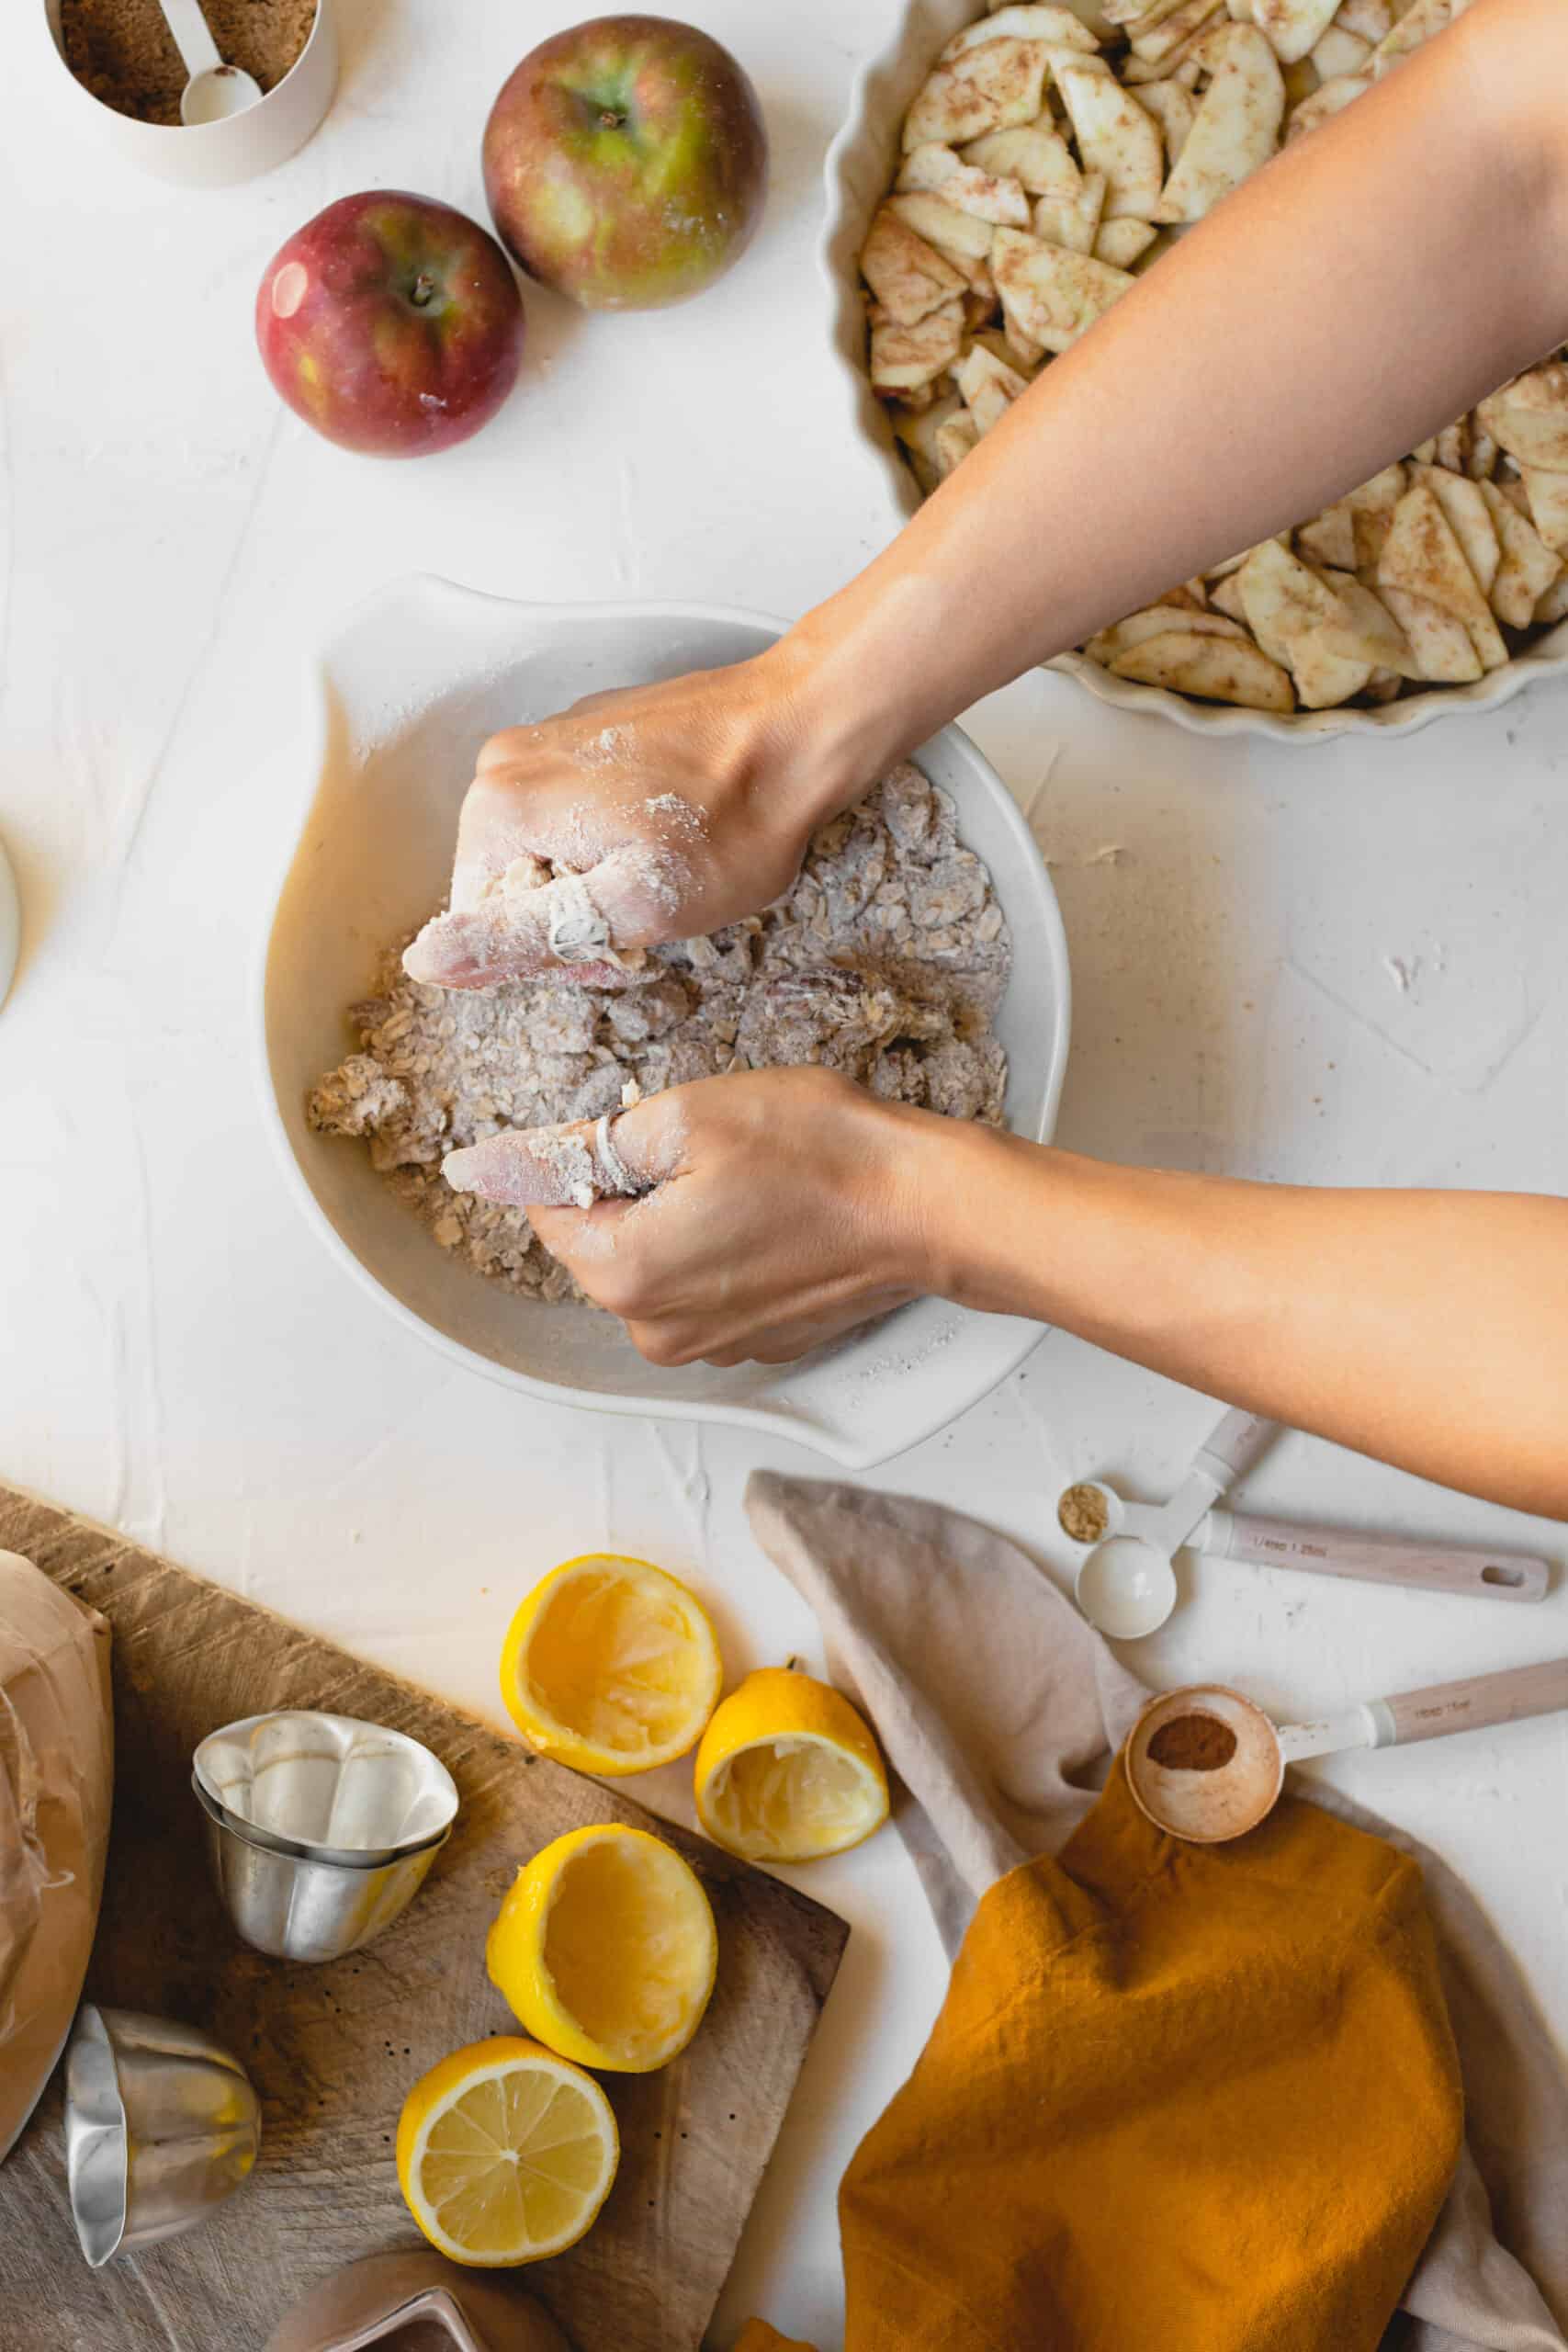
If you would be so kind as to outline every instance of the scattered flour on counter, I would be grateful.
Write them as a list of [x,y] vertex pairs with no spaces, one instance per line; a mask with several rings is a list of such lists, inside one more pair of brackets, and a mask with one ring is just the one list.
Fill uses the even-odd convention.
[[508,1129],[592,1119],[653,1092],[728,1070],[814,1064],[844,1072],[884,1098],[1000,1125],[1008,1069],[991,1024],[1008,982],[1011,950],[1002,912],[980,859],[958,843],[953,803],[904,763],[859,806],[818,831],[793,888],[767,911],[714,933],[651,949],[639,986],[606,991],[553,975],[479,991],[446,991],[411,980],[401,970],[402,938],[381,956],[375,997],[348,1010],[362,1047],[317,1084],[307,1109],[317,1131],[366,1141],[374,1165],[446,1250],[527,1296],[557,1303],[581,1297],[570,1276],[536,1241],[525,1212],[451,1192],[440,1174],[446,1154]]

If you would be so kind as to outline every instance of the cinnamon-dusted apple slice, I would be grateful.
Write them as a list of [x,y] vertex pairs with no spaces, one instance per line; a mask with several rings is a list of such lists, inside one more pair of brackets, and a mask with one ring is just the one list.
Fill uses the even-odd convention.
[[1339,502],[1350,510],[1356,549],[1356,570],[1360,571],[1375,570],[1392,526],[1394,514],[1408,485],[1404,465],[1397,463],[1384,469]]
[[980,437],[978,427],[973,415],[965,409],[942,423],[934,436],[939,476],[944,480],[977,445]]
[[1164,602],[1137,612],[1092,638],[1084,649],[1088,656],[1108,668],[1122,656],[1153,637],[1179,632],[1235,638],[1245,637],[1246,631],[1236,621],[1221,613],[1195,612],[1184,605]]
[[1392,587],[1425,597],[1463,623],[1484,669],[1502,668],[1509,658],[1492,612],[1445,514],[1426,481],[1416,481],[1401,500],[1376,570],[1379,588]]
[[1032,196],[1062,187],[1076,185],[1080,175],[1066,141],[1047,117],[1024,126],[989,133],[964,145],[960,152],[964,162],[997,177],[1013,177]]
[[1568,471],[1568,364],[1552,362],[1522,375],[1480,403],[1474,414],[1479,424],[1519,465]]
[[954,376],[957,388],[982,437],[995,425],[1009,406],[1027,390],[1029,381],[987,346],[976,342],[955,368]]
[[886,209],[957,267],[966,260],[982,260],[988,256],[993,232],[993,223],[955,209],[940,196],[929,193],[897,193],[886,199]]
[[1289,65],[1307,57],[1328,29],[1336,15],[1339,0],[1252,0],[1251,21],[1269,41],[1281,65]]
[[964,340],[961,306],[954,304],[909,326],[892,322],[871,329],[871,382],[876,391],[906,395],[929,384],[957,360]]
[[1436,437],[1435,462],[1437,466],[1457,474],[1467,472],[1471,441],[1470,419],[1468,415],[1440,431]]
[[951,209],[992,224],[1028,228],[1030,216],[1028,196],[1018,179],[992,174],[962,161],[953,148],[934,142],[914,149],[904,159],[897,185],[900,192],[931,194]]
[[1535,529],[1551,548],[1568,558],[1568,473],[1550,470],[1528,464],[1522,466],[1522,477]]
[[987,40],[948,63],[938,64],[917,96],[905,120],[901,144],[906,152],[926,143],[961,144],[991,130],[1028,124],[1041,112],[1048,61],[1046,43],[998,37]]
[[1103,221],[1097,232],[1092,248],[1095,258],[1121,269],[1130,271],[1155,243],[1160,232],[1145,220],[1130,218]]
[[1489,600],[1500,560],[1500,545],[1487,506],[1477,485],[1438,465],[1414,468],[1414,476],[1431,491],[1458,542],[1483,597]]
[[1217,19],[1224,20],[1224,0],[1182,0],[1182,4],[1147,28],[1135,25],[1130,31],[1130,41],[1134,55],[1128,68],[1124,68],[1124,79],[1131,79],[1133,67],[1164,73],[1189,50],[1199,35]]
[[1154,635],[1116,658],[1110,666],[1116,676],[1206,699],[1284,715],[1295,710],[1295,696],[1290,675],[1245,637],[1219,637],[1185,628]]
[[861,256],[861,271],[879,303],[897,322],[910,326],[964,290],[966,280],[958,269],[921,238],[886,204],[877,212]]
[[1311,62],[1321,84],[1368,70],[1374,44],[1336,20],[1311,51]]
[[896,401],[889,403],[889,415],[894,434],[903,448],[922,491],[929,495],[945,477],[939,452],[937,437],[943,424],[967,414],[959,395],[953,391],[919,413]]
[[1292,109],[1286,131],[1287,144],[1303,136],[1363,95],[1373,85],[1370,71],[1327,80],[1316,90]]
[[1096,242],[1106,194],[1106,183],[1101,173],[1084,174],[1076,186],[1047,192],[1035,200],[1032,214],[1032,231],[1037,239],[1072,253],[1091,254]]
[[1411,648],[1416,679],[1426,683],[1451,684],[1472,684],[1483,674],[1482,662],[1464,624],[1425,597],[1383,583],[1378,593],[1405,635]]
[[1323,565],[1352,572],[1359,560],[1352,510],[1346,502],[1336,502],[1311,522],[1298,527],[1294,535],[1297,549],[1305,557]]
[[1478,484],[1499,543],[1499,562],[1489,593],[1494,613],[1506,626],[1523,630],[1532,625],[1538,604],[1562,571],[1561,556],[1545,543],[1532,525],[1490,481]]
[[940,52],[940,62],[949,62],[979,47],[1006,37],[1063,47],[1091,55],[1098,52],[1099,44],[1095,35],[1070,8],[1058,6],[1006,5],[961,29]]
[[1160,128],[1132,94],[1096,63],[1094,70],[1058,56],[1053,75],[1076,136],[1084,173],[1102,175],[1107,187],[1103,218],[1109,220],[1130,217],[1147,221],[1159,199],[1164,179],[1164,149]]
[[1332,649],[1325,632],[1343,617],[1336,593],[1292,553],[1272,539],[1255,549],[1237,576],[1239,594],[1248,627],[1263,652],[1292,673],[1298,695],[1307,708],[1337,707],[1362,690],[1376,664],[1371,659],[1348,656]]
[[1226,30],[1221,57],[1179,159],[1169,177],[1153,217],[1161,223],[1199,220],[1274,153],[1284,108],[1284,90],[1278,62],[1269,42],[1251,25],[1231,24]]
[[1362,39],[1374,48],[1392,31],[1396,11],[1391,0],[1343,0],[1335,21],[1337,27]]
[[1381,76],[1446,27],[1466,4],[1466,0],[1414,0],[1414,5],[1405,9],[1373,51],[1373,72]]
[[1069,252],[1018,232],[1002,229],[994,233],[991,266],[1008,321],[1016,320],[1024,334],[1054,354],[1065,351],[1136,281],[1128,274],[1094,260],[1091,254]]
[[1368,662],[1377,670],[1392,670],[1404,678],[1416,678],[1420,674],[1405,634],[1382,600],[1348,571],[1324,569],[1317,576],[1334,594],[1337,613],[1320,626],[1320,636],[1327,650],[1350,662]]
[[1150,32],[1185,4],[1187,0],[1106,0],[1105,13],[1129,37],[1134,32]]
[[1139,87],[1139,103],[1161,124],[1168,167],[1174,169],[1196,118],[1197,101],[1182,83],[1173,79],[1156,79]]
[[1555,626],[1568,618],[1568,566],[1565,566],[1561,578],[1545,594],[1536,609],[1534,619],[1536,624],[1541,626]]

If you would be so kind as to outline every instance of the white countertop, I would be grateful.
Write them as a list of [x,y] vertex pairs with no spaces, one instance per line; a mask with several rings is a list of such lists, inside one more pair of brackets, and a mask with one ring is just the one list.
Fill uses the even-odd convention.
[[[280,410],[254,358],[250,308],[265,261],[324,201],[367,185],[408,186],[482,213],[477,145],[488,103],[525,40],[508,0],[345,0],[345,78],[323,133],[272,179],[220,195],[169,192],[96,150],[42,33],[37,0],[17,0],[0,30],[7,127],[0,151],[0,545],[1,826],[24,896],[24,957],[0,1026],[0,1476],[95,1516],[491,1716],[501,1632],[521,1590],[558,1557],[608,1544],[687,1574],[715,1608],[731,1669],[816,1645],[806,1611],[750,1543],[739,1500],[750,1467],[818,1468],[790,1446],[537,1407],[455,1369],[397,1328],[330,1262],[289,1201],[259,1126],[247,992],[261,922],[299,799],[288,731],[308,650],[370,588],[416,570],[529,598],[693,597],[796,614],[872,553],[890,529],[887,492],[846,421],[813,259],[822,159],[858,57],[884,39],[894,0],[693,0],[689,13],[736,50],[758,83],[774,141],[773,204],[754,253],[722,288],[680,311],[594,322],[530,292],[531,351],[522,386],[496,424],[451,456],[390,467],[335,452]],[[973,730],[1028,806],[1055,875],[1073,952],[1077,1023],[1061,1136],[1088,1151],[1295,1181],[1560,1187],[1568,1170],[1568,813],[1562,688],[1397,742],[1303,751],[1207,741],[1101,709],[1064,681],[1032,676],[979,708]],[[919,2051],[943,1988],[941,1958],[911,1869],[892,1836],[804,1881],[855,1925],[846,1963],[712,2337],[728,2346],[750,2310],[829,2351],[842,2330],[833,2191],[847,2156]],[[1568,1649],[1568,1595],[1533,1612],[1206,1565],[1183,1611],[1134,1661],[1160,1681],[1216,1675],[1292,1711]],[[1067,1477],[1104,1470],[1152,1498],[1167,1492],[1213,1408],[1169,1384],[1055,1335],[1001,1392],[876,1482],[975,1508],[1065,1569],[1051,1502]],[[1481,1895],[1568,2043],[1568,1727],[1550,1721],[1334,1767],[1336,1778],[1439,1849]],[[1247,1485],[1248,1498],[1293,1512],[1568,1552],[1562,1534],[1292,1436]],[[576,16],[552,0],[525,12],[530,38]],[[684,1774],[671,1773],[652,1801],[689,1818]]]

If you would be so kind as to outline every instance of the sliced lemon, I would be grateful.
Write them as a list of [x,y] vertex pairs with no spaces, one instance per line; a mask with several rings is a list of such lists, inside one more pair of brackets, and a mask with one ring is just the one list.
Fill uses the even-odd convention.
[[488,1973],[525,2027],[551,2048],[585,2066],[639,2074],[661,2066],[685,2047],[697,2029],[713,1990],[716,1967],[716,1936],[711,1906],[696,1875],[679,1853],[648,1832],[613,1824],[572,1831],[543,1849],[519,1874],[487,1937]]
[[889,1799],[886,1772],[874,1735],[855,1708],[836,1690],[791,1668],[754,1671],[716,1710],[702,1740],[695,1761],[694,1792],[699,1820],[714,1841],[743,1859],[773,1862],[802,1862],[847,1849],[871,1836],[887,1817]]
[[507,1634],[500,1663],[502,1699],[519,1731],[537,1750],[581,1771],[612,1777],[644,1770],[673,1760],[692,1748],[713,1712],[722,1684],[722,1665],[713,1625],[696,1597],[677,1579],[648,1563],[610,1555],[591,1555],[565,1563],[543,1578],[520,1604]]
[[471,2267],[516,2267],[558,2254],[577,2242],[593,2222],[615,2181],[620,2151],[615,2119],[602,2086],[580,2068],[527,2039],[500,2036],[459,2050],[431,2069],[410,2090],[401,2111],[395,2147],[399,2182],[413,2219],[431,2244],[455,2262]]

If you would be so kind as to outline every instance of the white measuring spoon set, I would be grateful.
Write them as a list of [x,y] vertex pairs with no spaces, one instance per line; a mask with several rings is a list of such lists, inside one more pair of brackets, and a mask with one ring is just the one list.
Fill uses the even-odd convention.
[[1077,1571],[1077,1604],[1091,1623],[1112,1639],[1136,1639],[1155,1631],[1170,1616],[1179,1596],[1172,1556],[1184,1546],[1215,1558],[1500,1600],[1536,1601],[1545,1598],[1551,1579],[1550,1563],[1537,1556],[1439,1544],[1423,1539],[1379,1535],[1225,1510],[1217,1506],[1233,1481],[1247,1473],[1279,1431],[1280,1424],[1233,1409],[1212,1430],[1174,1497],[1161,1507],[1128,1503],[1100,1480],[1080,1482],[1066,1490],[1058,1504],[1058,1519],[1068,1536],[1087,1535],[1091,1545]]

